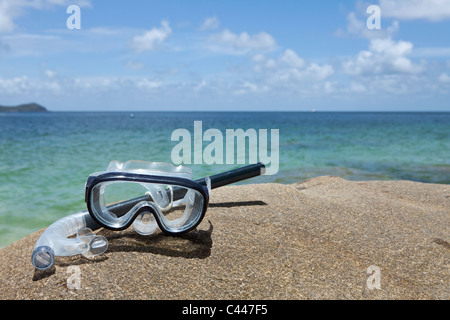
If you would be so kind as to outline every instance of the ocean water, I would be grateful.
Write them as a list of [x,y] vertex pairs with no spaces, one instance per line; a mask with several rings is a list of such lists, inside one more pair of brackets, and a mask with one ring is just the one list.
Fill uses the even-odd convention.
[[[172,131],[181,127],[194,133],[194,121],[202,121],[204,131],[210,128],[219,129],[225,135],[226,129],[269,129],[279,129],[279,173],[273,176],[265,176],[250,180],[244,183],[262,183],[266,182],[291,183],[322,175],[335,175],[351,180],[398,180],[403,179],[431,183],[450,184],[450,113],[286,113],[160,112],[136,112],[132,118],[129,112],[92,113],[0,114],[0,248],[48,225],[62,217],[85,209],[84,196],[84,185],[89,174],[106,169],[111,160],[139,160],[163,162],[171,162],[171,151],[178,142],[171,142]],[[196,178],[234,168],[240,165],[191,165]],[[203,148],[210,143],[204,141]]]

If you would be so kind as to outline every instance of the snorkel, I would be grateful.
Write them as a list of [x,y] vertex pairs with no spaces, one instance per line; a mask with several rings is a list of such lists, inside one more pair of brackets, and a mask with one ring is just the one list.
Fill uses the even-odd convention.
[[[66,257],[80,254],[87,258],[91,258],[106,252],[109,243],[105,237],[97,235],[93,232],[101,227],[93,220],[88,211],[84,211],[59,219],[47,228],[38,240],[33,250],[31,260],[34,267],[39,270],[45,270],[50,268],[54,263],[56,256]],[[182,177],[188,179],[192,179],[192,172],[190,168],[180,166],[176,167],[170,164],[162,163],[152,163],[136,161],[130,161],[123,163],[116,161],[112,161],[105,172],[125,172],[157,175]],[[137,230],[145,230],[145,226],[139,228],[139,222],[136,222]],[[97,173],[90,175],[94,177]],[[75,235],[75,238],[68,238]]]
[[154,232],[157,226],[165,232],[165,225],[170,227],[177,223],[189,221],[189,217],[182,217],[168,223],[159,220],[155,222],[152,214],[148,212],[150,205],[158,212],[165,212],[180,205],[186,205],[186,212],[191,212],[194,205],[188,203],[194,199],[192,190],[187,192],[182,190],[184,185],[194,185],[204,197],[202,214],[182,232],[188,232],[197,226],[202,220],[208,205],[210,190],[258,176],[265,173],[265,166],[260,163],[241,168],[193,181],[191,169],[183,166],[175,166],[165,163],[154,163],[138,161],[129,161],[124,163],[117,161],[112,161],[106,171],[92,174],[88,179],[86,185],[86,198],[89,210],[77,213],[58,220],[46,229],[37,242],[33,250],[31,259],[34,267],[39,270],[45,270],[53,266],[56,256],[72,256],[80,254],[89,259],[105,252],[109,246],[106,237],[96,235],[93,231],[105,226],[92,216],[91,208],[88,201],[88,185],[100,177],[107,175],[117,176],[123,178],[127,176],[151,177],[163,181],[183,181],[182,186],[178,185],[165,189],[162,184],[145,184],[140,181],[136,184],[144,185],[147,191],[144,196],[130,199],[117,203],[109,204],[101,209],[114,211],[115,218],[118,219],[132,208],[135,212],[134,220],[123,228],[114,230],[123,230],[132,224],[136,232],[142,235],[148,235]]
[[[71,256],[79,254],[89,258],[99,255],[106,251],[109,242],[102,236],[95,235],[92,231],[100,228],[90,216],[88,211],[83,211],[60,219],[47,228],[38,240],[33,250],[31,259],[34,267],[39,270],[45,270],[49,268],[53,265],[56,256]],[[75,234],[75,238],[67,238]]]

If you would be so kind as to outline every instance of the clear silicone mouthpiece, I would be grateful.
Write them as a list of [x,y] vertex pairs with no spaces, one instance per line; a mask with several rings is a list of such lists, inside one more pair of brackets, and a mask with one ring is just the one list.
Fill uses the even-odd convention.
[[[54,263],[56,256],[71,256],[79,254],[89,258],[99,255],[105,252],[108,246],[108,242],[106,238],[95,234],[92,230],[100,228],[92,219],[87,211],[85,211],[68,216],[57,221],[46,229],[37,242],[33,250],[31,260],[34,267],[40,270],[45,270],[51,267]],[[76,238],[67,238],[75,234]]]

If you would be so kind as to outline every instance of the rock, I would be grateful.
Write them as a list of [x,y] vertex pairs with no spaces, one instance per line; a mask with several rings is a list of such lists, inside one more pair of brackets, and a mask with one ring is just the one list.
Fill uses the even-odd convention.
[[[204,220],[197,229],[181,237],[169,237],[159,233],[145,237],[137,235],[132,228],[121,232],[113,232],[101,229],[96,232],[106,237],[110,245],[106,253],[91,260],[78,256],[66,258],[57,257],[54,267],[44,272],[34,270],[30,260],[32,250],[42,231],[37,232],[0,250],[0,299],[9,299],[248,299],[446,299],[450,299],[449,270],[450,186],[418,183],[406,181],[382,181],[353,182],[334,177],[322,177],[291,185],[264,184],[223,187],[212,191],[210,206]],[[379,270],[379,290],[369,285],[374,278],[373,270]],[[74,269],[79,271],[79,288],[73,286]]]

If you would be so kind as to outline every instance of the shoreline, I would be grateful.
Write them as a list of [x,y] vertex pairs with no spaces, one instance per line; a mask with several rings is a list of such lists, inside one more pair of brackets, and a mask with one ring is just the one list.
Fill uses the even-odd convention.
[[[254,184],[224,187],[214,191],[206,217],[198,229],[182,237],[166,237],[159,233],[146,237],[139,236],[132,230],[113,232],[101,229],[97,233],[105,236],[111,244],[106,253],[91,260],[77,256],[66,258],[58,257],[54,267],[44,272],[34,270],[30,260],[32,250],[43,229],[0,249],[0,298],[7,299],[260,299],[450,299],[449,280],[450,186],[406,181],[350,181],[329,175],[287,185],[275,184]],[[371,290],[367,288],[368,267],[378,266],[381,273],[381,290]],[[67,282],[70,266],[79,267],[81,274],[81,288],[77,290],[69,289]]]

